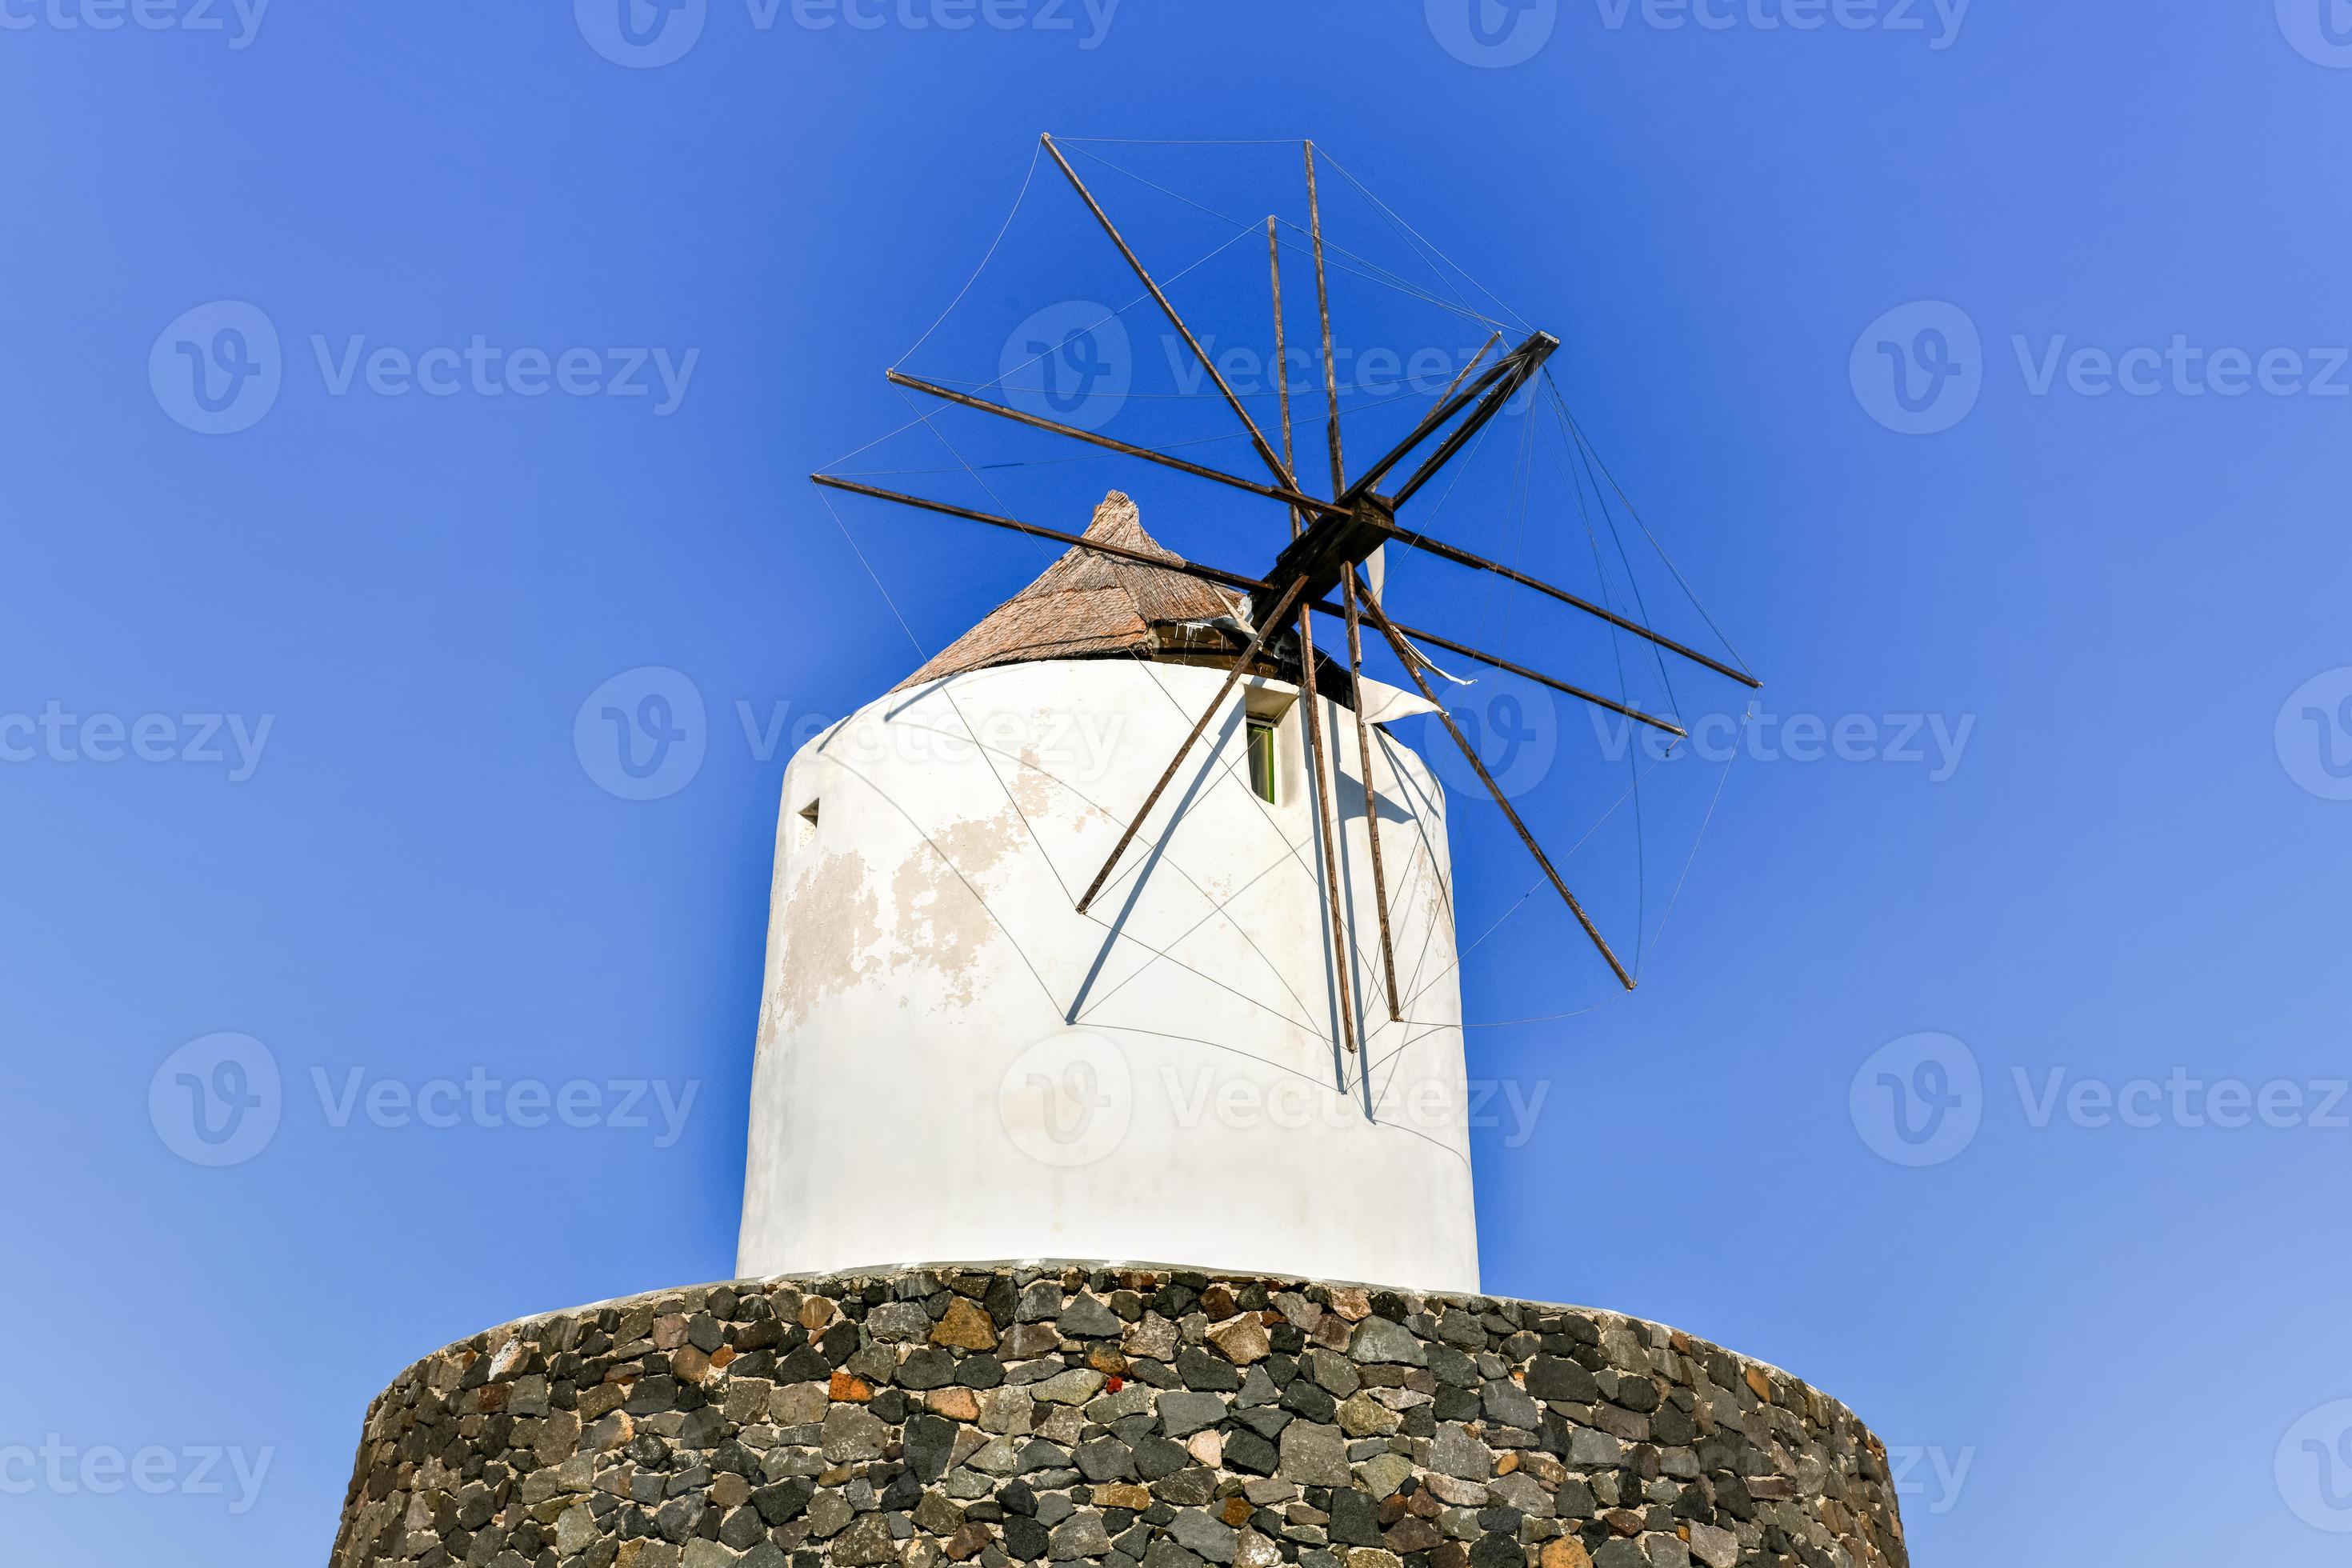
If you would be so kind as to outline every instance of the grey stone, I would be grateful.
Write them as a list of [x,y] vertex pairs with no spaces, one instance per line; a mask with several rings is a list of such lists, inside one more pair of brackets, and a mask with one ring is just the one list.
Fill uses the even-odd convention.
[[1091,1294],[1080,1293],[1059,1314],[1056,1325],[1064,1336],[1071,1338],[1106,1338],[1119,1336],[1126,1326],[1103,1301]]
[[1708,1568],[1735,1568],[1739,1557],[1739,1545],[1737,1536],[1731,1531],[1706,1524],[1694,1523],[1690,1526],[1691,1533],[1690,1547],[1691,1554]]
[[1524,1470],[1517,1470],[1508,1475],[1491,1479],[1485,1484],[1492,1498],[1530,1518],[1549,1519],[1556,1512],[1553,1500],[1534,1479]]
[[1350,1338],[1349,1355],[1358,1363],[1390,1363],[1425,1366],[1428,1359],[1423,1345],[1401,1324],[1375,1315],[1359,1324]]
[[904,1426],[903,1457],[910,1471],[921,1481],[936,1480],[947,1471],[958,1429],[956,1424],[936,1415],[919,1415],[910,1416]]
[[1227,1408],[1223,1401],[1212,1393],[1171,1392],[1160,1395],[1158,1402],[1158,1411],[1163,1432],[1171,1438],[1181,1438],[1216,1425],[1225,1417]]
[[1139,1478],[1147,1482],[1154,1482],[1187,1468],[1192,1462],[1189,1451],[1181,1445],[1163,1437],[1146,1436],[1135,1440],[1129,1445]]
[[876,1340],[889,1342],[919,1342],[928,1338],[931,1329],[931,1319],[919,1301],[892,1301],[874,1309],[866,1319],[866,1327]]
[[1539,1354],[1530,1363],[1526,1375],[1526,1390],[1530,1395],[1542,1400],[1590,1405],[1600,1398],[1600,1387],[1591,1373],[1576,1362],[1561,1357]]
[[1134,1457],[1126,1445],[1112,1438],[1102,1438],[1079,1444],[1073,1456],[1080,1471],[1090,1482],[1102,1482],[1129,1479],[1135,1475]]
[[1101,1555],[1109,1552],[1112,1547],[1100,1514],[1091,1510],[1077,1513],[1052,1531],[1049,1542],[1049,1556],[1056,1562]]
[[1414,1474],[1414,1468],[1411,1460],[1391,1452],[1380,1454],[1356,1466],[1355,1476],[1360,1484],[1376,1499],[1385,1499],[1394,1493],[1402,1484]]
[[1163,1535],[1154,1540],[1148,1549],[1142,1561],[1142,1568],[1202,1568],[1203,1559],[1177,1544],[1172,1539]]
[[1028,1391],[1034,1400],[1071,1405],[1084,1405],[1104,1386],[1104,1374],[1090,1369],[1070,1368],[1029,1386]]
[[1514,1384],[1506,1379],[1496,1379],[1485,1384],[1482,1396],[1483,1414],[1488,1421],[1527,1431],[1538,1430],[1541,1424],[1541,1413],[1535,1401]]
[[861,1516],[832,1542],[826,1554],[828,1561],[844,1568],[872,1568],[876,1565],[898,1561],[898,1551],[887,1515],[877,1512]]
[[1286,1480],[1307,1486],[1348,1487],[1351,1479],[1344,1436],[1338,1427],[1320,1426],[1302,1420],[1291,1423],[1281,1434],[1279,1472]]
[[880,1458],[890,1434],[887,1426],[869,1412],[855,1405],[836,1405],[829,1411],[823,1424],[823,1451],[826,1458],[837,1464]]
[[845,1498],[837,1491],[828,1489],[818,1492],[812,1500],[807,1510],[813,1535],[821,1538],[830,1537],[846,1527],[854,1517],[854,1511]]
[[1622,1464],[1622,1448],[1618,1440],[1606,1434],[1587,1428],[1578,1428],[1572,1433],[1569,1462],[1572,1468],[1586,1468],[1596,1467],[1614,1468]]
[[1492,1451],[1460,1424],[1449,1423],[1441,1426],[1432,1441],[1428,1464],[1432,1469],[1466,1480],[1483,1481],[1492,1473],[1494,1461]]
[[1230,1564],[1234,1560],[1238,1543],[1234,1530],[1210,1514],[1199,1510],[1186,1510],[1179,1512],[1168,1528],[1170,1536],[1180,1545],[1209,1562]]

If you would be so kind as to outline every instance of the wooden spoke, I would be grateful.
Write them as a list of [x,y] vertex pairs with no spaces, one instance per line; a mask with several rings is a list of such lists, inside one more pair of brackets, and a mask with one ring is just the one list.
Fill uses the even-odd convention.
[[1365,595],[1364,608],[1379,626],[1424,698],[1437,707],[1438,714],[1446,729],[1522,841],[1623,986],[1630,991],[1636,985],[1601,933],[1568,887],[1454,720],[1438,701],[1422,675],[1411,648],[1393,623],[1389,620],[1375,596]]
[[[1351,983],[1352,952],[1341,902],[1333,789],[1327,776],[1311,615],[1298,616],[1302,677],[1300,688],[1322,859],[1342,1044],[1349,1056],[1358,1053]],[[1278,377],[1281,433],[1286,467],[1294,459],[1289,389],[1285,359],[1286,339],[1282,307],[1278,220],[1270,215],[1267,225],[1276,363],[1283,370]],[[1304,530],[1300,514],[1295,508],[1290,515],[1294,539]]]
[[1107,436],[1066,425],[892,370],[886,374],[892,384],[1048,432],[1092,444],[1127,456],[1137,458],[1318,513],[1336,512],[1334,503],[1293,489],[1262,484]]
[[1239,589],[1255,590],[1268,586],[1260,579],[1107,542],[1000,516],[823,474],[809,476],[815,484],[1032,536]]
[[1334,498],[1346,491],[1339,413],[1323,237],[1320,225],[1315,149],[1311,140],[1305,143],[1306,169],[1312,248],[1316,276],[1328,410],[1327,435]]
[[[819,485],[1002,529],[1249,592],[1273,595],[1273,585],[1265,580],[1182,560],[1168,558],[1012,519],[823,474],[810,476]],[[1542,673],[1421,628],[1399,625],[1406,637],[1514,674],[1679,737],[1686,732],[1679,726]],[[1318,600],[1312,608],[1338,618],[1347,614],[1342,605]]]
[[1407,530],[1396,529],[1392,535],[1399,542],[1462,565],[1490,572],[1585,612],[1751,689],[1759,689],[1762,682],[1750,674],[1727,665],[1608,609],[1540,580],[1450,544]]
[[1248,432],[1263,461],[1285,488],[1296,490],[1297,481],[1207,353],[1048,133],[1040,140],[1140,280],[1153,297]]
[[1496,369],[1506,372],[1486,393],[1484,400],[1453,432],[1395,493],[1394,505],[1402,506],[1450,462],[1459,450],[1525,386],[1559,344],[1549,333],[1538,332]]
[[1342,574],[1350,673],[1362,784],[1387,1004],[1391,1021],[1402,1021],[1401,1000],[1396,976],[1391,917],[1386,889],[1378,798],[1374,784],[1373,753],[1365,710],[1360,614],[1356,572],[1352,565]]

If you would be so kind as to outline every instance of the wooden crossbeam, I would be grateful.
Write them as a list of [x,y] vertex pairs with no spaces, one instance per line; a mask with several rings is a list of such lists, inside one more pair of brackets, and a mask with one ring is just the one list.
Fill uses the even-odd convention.
[[[1213,583],[1254,594],[1273,592],[1265,580],[1195,563],[1104,542],[1073,533],[828,475],[813,474],[810,479],[818,485],[991,526]],[[1521,677],[1678,737],[1686,733],[1679,725],[1423,628],[1399,624],[1399,629],[1414,642],[1424,643]],[[1346,615],[1343,605],[1318,599],[1311,608],[1337,618]]]
[[1206,352],[1048,133],[1041,137],[1042,143],[1167,317],[1246,429],[1262,460],[1285,489],[1297,489],[1296,480]]
[[1435,706],[1444,725],[1526,847],[1625,989],[1633,990],[1636,984],[1552,864],[1450,714],[1444,709],[1422,675],[1413,654],[1395,625],[1385,615],[1376,596],[1366,594],[1363,606],[1390,642],[1393,650],[1425,699]]

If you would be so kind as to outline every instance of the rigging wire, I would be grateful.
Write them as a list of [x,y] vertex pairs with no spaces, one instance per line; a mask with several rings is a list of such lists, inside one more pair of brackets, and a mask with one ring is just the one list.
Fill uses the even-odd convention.
[[1041,143],[1033,153],[1032,162],[1003,223],[981,261],[964,285],[923,334],[894,361],[893,365],[901,364],[921,347],[962,301],[992,259],[1016,218],[1032,183],[1044,150]]

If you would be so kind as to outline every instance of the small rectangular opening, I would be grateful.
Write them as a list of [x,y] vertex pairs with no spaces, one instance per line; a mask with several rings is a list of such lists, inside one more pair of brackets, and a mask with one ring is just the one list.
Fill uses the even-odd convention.
[[820,802],[813,799],[798,812],[800,822],[796,834],[797,846],[804,847],[813,840],[818,825],[820,814]]
[[1269,803],[1278,803],[1276,736],[1278,732],[1277,718],[1251,714],[1246,720],[1248,769],[1251,786],[1260,798]]

